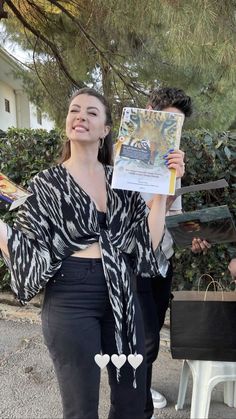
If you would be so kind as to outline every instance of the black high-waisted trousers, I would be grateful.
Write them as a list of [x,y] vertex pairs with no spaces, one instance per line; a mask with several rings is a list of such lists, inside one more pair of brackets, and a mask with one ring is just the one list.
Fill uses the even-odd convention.
[[[63,407],[63,418],[68,419],[98,419],[100,369],[93,359],[96,354],[102,353],[111,355],[117,353],[114,332],[114,318],[109,300],[101,259],[90,259],[71,257],[64,260],[60,269],[47,285],[45,291],[45,295],[42,313],[42,324],[44,339],[50,353],[54,366],[59,385]],[[120,370],[120,381],[117,383],[116,369],[110,360],[107,366],[111,394],[110,398],[111,405],[108,419],[143,419],[146,393],[145,384],[146,375],[145,360],[144,330],[141,311],[135,295],[137,339],[138,352],[144,356],[142,364],[137,368],[136,373],[137,388],[133,388],[133,369],[127,360]],[[125,321],[123,321],[123,353],[127,355],[130,353],[127,343]]]

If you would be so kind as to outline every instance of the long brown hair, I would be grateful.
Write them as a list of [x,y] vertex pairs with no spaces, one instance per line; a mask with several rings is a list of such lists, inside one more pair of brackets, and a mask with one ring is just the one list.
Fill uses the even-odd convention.
[[[70,99],[69,104],[70,105],[74,98],[80,95],[85,94],[96,97],[103,105],[105,109],[106,120],[105,124],[112,128],[112,118],[110,108],[108,103],[104,96],[95,90],[94,89],[85,87],[85,88],[80,89],[74,93]],[[106,165],[112,165],[113,161],[113,150],[112,135],[111,130],[108,134],[104,139],[104,143],[102,148],[99,148],[98,155],[98,161]],[[70,140],[66,139],[64,142],[60,158],[59,159],[59,163],[62,163],[70,158],[71,152]]]

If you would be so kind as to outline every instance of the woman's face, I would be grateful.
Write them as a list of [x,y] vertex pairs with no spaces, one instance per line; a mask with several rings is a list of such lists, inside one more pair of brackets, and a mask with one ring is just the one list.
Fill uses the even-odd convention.
[[82,94],[75,97],[70,104],[66,120],[66,134],[68,138],[72,141],[76,141],[86,143],[93,143],[98,142],[100,138],[103,138],[109,133],[110,127],[106,125],[106,119],[105,108],[98,98],[91,96],[87,94]]

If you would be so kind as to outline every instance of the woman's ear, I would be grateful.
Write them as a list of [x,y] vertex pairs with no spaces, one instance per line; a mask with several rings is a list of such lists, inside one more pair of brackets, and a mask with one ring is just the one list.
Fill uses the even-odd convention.
[[106,137],[109,133],[111,129],[111,127],[106,125],[104,131],[104,137]]
[[153,110],[152,106],[149,104],[146,106],[147,111],[148,110]]

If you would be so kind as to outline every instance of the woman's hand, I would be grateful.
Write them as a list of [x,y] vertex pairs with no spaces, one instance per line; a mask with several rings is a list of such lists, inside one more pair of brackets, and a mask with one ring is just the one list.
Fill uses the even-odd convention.
[[165,157],[167,166],[170,170],[172,168],[176,170],[176,176],[177,178],[181,178],[184,174],[185,170],[185,166],[184,159],[185,154],[183,151],[179,150],[172,150],[174,151],[170,151],[168,155]]
[[193,238],[192,242],[191,251],[196,254],[203,252],[201,253],[206,254],[208,250],[209,249],[211,248],[211,244],[206,241],[199,238]]
[[235,258],[231,260],[228,266],[228,268],[231,274],[232,278],[236,280],[236,258]]

